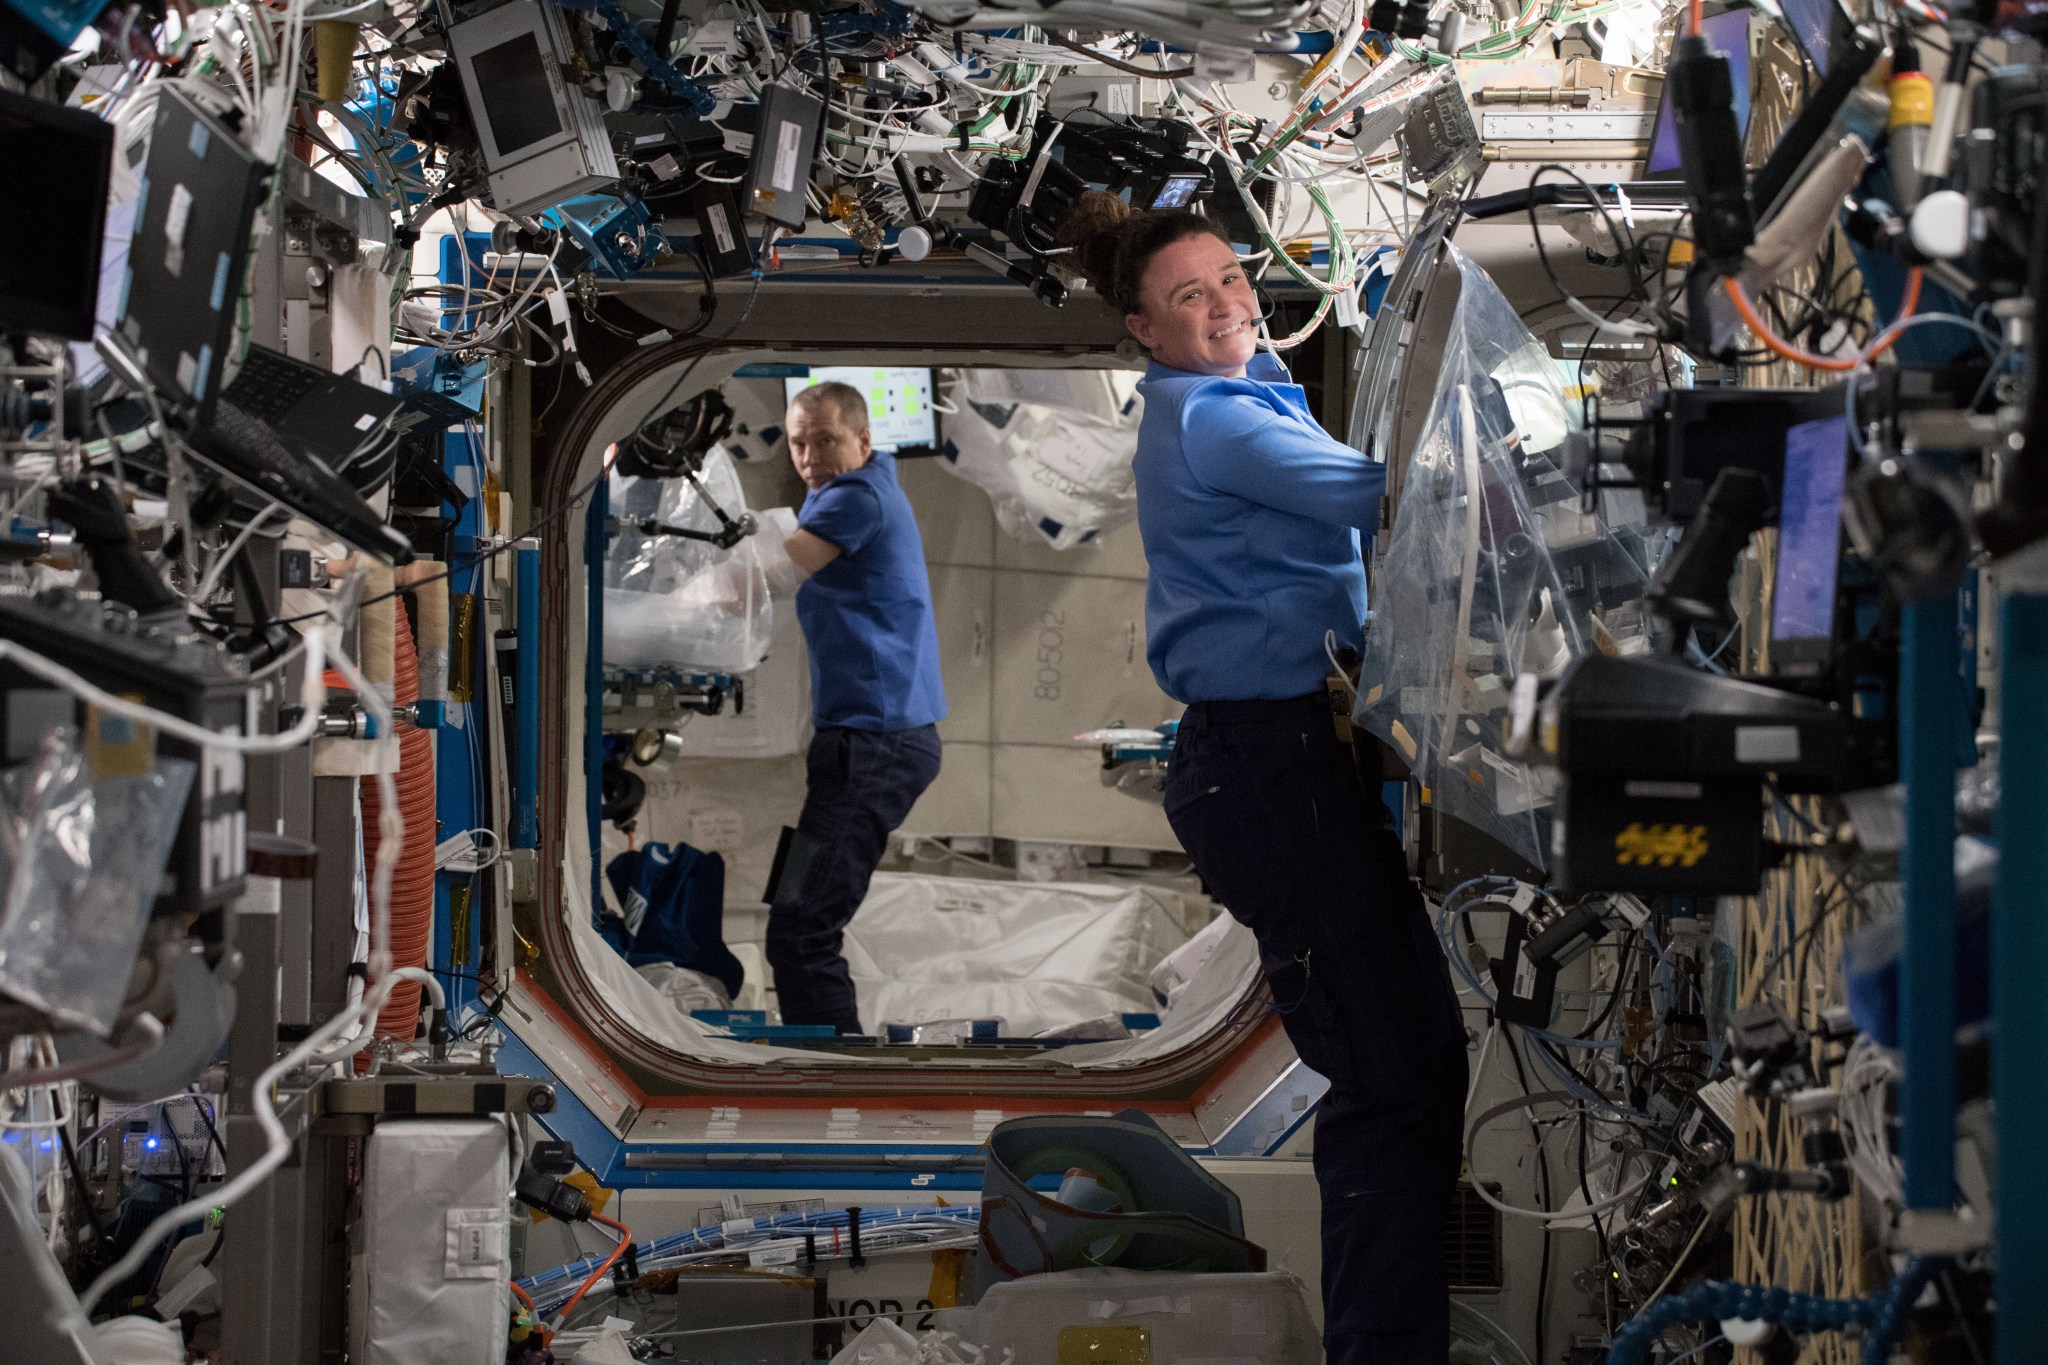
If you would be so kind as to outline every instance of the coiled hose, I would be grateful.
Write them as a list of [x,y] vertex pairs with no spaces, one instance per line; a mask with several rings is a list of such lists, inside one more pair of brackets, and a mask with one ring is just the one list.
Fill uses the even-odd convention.
[[1700,1319],[1767,1321],[1796,1334],[1860,1327],[1864,1332],[1860,1365],[1884,1365],[1915,1303],[1932,1278],[1950,1263],[1943,1257],[1915,1258],[1884,1292],[1866,1298],[1834,1299],[1792,1292],[1781,1288],[1710,1280],[1655,1302],[1617,1331],[1608,1351],[1607,1365],[1641,1365],[1659,1336],[1670,1327]]
[[[433,936],[437,834],[434,735],[399,720],[396,729],[401,760],[395,778],[398,805],[405,829],[401,855],[393,874],[390,902],[391,959],[394,967],[425,967]],[[418,657],[405,611],[394,611],[393,686],[395,704],[403,708],[417,702],[419,690]],[[401,981],[378,1016],[376,1034],[411,1041],[418,1031],[421,985]],[[374,778],[361,779],[361,792],[365,865],[374,866],[380,841],[379,826],[381,803]]]

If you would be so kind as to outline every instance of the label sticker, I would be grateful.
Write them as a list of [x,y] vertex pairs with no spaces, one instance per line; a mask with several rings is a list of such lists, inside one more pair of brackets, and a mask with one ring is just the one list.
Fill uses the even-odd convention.
[[504,1209],[495,1208],[457,1208],[447,1210],[444,1277],[450,1279],[489,1279],[503,1276],[506,1257],[507,1229]]
[[353,425],[358,432],[366,432],[376,425],[377,419],[374,413],[365,413],[359,417]]
[[1198,44],[1193,66],[1195,79],[1229,84],[1250,81],[1255,73],[1255,54],[1249,46],[1240,48],[1202,42]]
[[212,311],[219,313],[226,303],[231,261],[229,253],[220,251],[217,256],[214,278],[210,294],[210,306]]
[[165,269],[174,277],[181,277],[185,256],[184,241],[194,200],[192,193],[182,182],[173,186],[168,204],[164,226],[166,240]]
[[689,814],[688,843],[707,852],[737,853],[744,844],[744,818],[739,810],[726,808],[692,810]]
[[1737,762],[1761,764],[1799,761],[1801,754],[1800,736],[1797,726],[1737,726],[1735,732],[1735,756]]
[[1349,288],[1333,296],[1333,311],[1337,325],[1346,328],[1357,328],[1362,320],[1358,296],[1355,288]]
[[800,122],[786,121],[778,126],[776,147],[770,179],[770,185],[781,192],[796,193],[798,175],[801,169],[799,161],[804,131]]
[[732,20],[707,20],[692,33],[685,44],[684,50],[692,55],[711,57],[732,55],[738,51],[737,23]]
[[1679,780],[1663,780],[1629,779],[1624,782],[1624,794],[1630,798],[1676,800],[1699,800],[1705,794],[1702,783]]
[[733,253],[736,245],[724,205],[712,204],[706,207],[704,217],[719,254]]

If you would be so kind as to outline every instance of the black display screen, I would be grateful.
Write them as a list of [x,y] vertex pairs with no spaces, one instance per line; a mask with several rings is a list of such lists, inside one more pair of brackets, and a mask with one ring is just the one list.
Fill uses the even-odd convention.
[[0,184],[6,184],[10,208],[0,215],[0,331],[15,330],[85,340],[92,336],[99,279],[101,245],[113,144],[112,126],[91,115],[0,90]]
[[501,155],[513,153],[562,131],[537,38],[530,31],[478,54],[472,64],[477,87],[481,91],[490,138]]

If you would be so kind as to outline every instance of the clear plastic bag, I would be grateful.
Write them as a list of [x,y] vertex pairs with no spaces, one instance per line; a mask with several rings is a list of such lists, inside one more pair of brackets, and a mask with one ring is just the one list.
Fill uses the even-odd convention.
[[92,771],[74,730],[63,726],[47,733],[37,759],[0,773],[0,931],[0,992],[43,1011],[57,1021],[105,1036],[116,1022],[135,958],[177,831],[197,765],[187,759],[158,757],[145,774],[97,777]]
[[945,421],[944,467],[989,493],[1000,525],[1015,538],[1063,549],[1086,543],[1136,518],[1136,491],[1131,465],[1142,411],[1135,372],[1104,370],[1021,370],[965,369],[947,373],[957,411]]
[[1597,510],[1584,510],[1579,490],[1564,472],[1566,439],[1581,425],[1581,405],[1566,394],[1572,376],[1537,342],[1485,271],[1453,248],[1445,268],[1460,270],[1462,288],[1425,422],[1413,451],[1373,593],[1355,721],[1399,751],[1437,808],[1493,836],[1536,866],[1545,865],[1555,776],[1507,756],[1504,724],[1516,680],[1527,673],[1551,679],[1589,649],[1626,654],[1650,649],[1649,620],[1639,601],[1649,582],[1650,557],[1639,494],[1605,492]]
[[690,530],[718,531],[720,523],[706,503],[705,494],[733,518],[746,510],[745,497],[729,454],[716,447],[706,457],[696,485],[685,479],[649,479],[613,476],[610,508],[622,524],[608,551],[605,568],[604,659],[609,666],[631,668],[673,667],[695,671],[742,673],[757,667],[770,648],[773,625],[771,594],[753,536],[729,550],[685,537],[644,533],[632,524],[649,520]]

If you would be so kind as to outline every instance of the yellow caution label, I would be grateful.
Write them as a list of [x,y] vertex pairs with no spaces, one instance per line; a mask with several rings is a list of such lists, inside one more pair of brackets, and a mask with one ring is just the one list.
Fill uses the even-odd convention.
[[927,1297],[935,1309],[951,1308],[960,1305],[962,1283],[971,1253],[966,1249],[948,1249],[931,1252],[932,1270]]
[[1060,1331],[1057,1346],[1057,1365],[1153,1365],[1148,1330],[1139,1324],[1102,1324],[1065,1327]]
[[1710,852],[1705,825],[1647,824],[1632,822],[1615,836],[1616,864],[1620,866],[1694,867]]
[[[84,709],[84,745],[87,761],[94,775],[103,778],[144,776],[152,770],[155,752],[155,731],[150,727],[89,704]],[[120,694],[123,700],[142,705],[146,700],[139,693]]]

